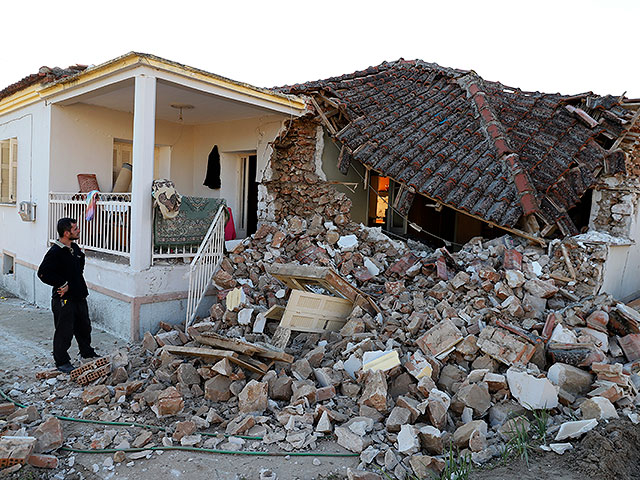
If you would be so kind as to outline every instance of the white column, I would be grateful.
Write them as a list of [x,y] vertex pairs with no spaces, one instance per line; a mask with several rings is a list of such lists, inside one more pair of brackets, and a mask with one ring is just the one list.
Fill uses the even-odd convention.
[[156,78],[139,74],[135,79],[134,118],[133,123],[133,158],[132,179],[131,250],[130,265],[136,272],[150,268],[152,255],[152,206],[151,189],[153,178],[154,166],[156,91]]

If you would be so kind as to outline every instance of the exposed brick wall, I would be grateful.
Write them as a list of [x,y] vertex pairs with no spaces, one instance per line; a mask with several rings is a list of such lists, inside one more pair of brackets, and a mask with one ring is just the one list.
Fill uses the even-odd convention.
[[259,208],[259,219],[279,222],[291,216],[310,218],[317,214],[321,215],[325,220],[333,221],[338,224],[343,224],[349,221],[349,214],[351,207],[351,200],[343,193],[339,192],[330,184],[325,181],[316,161],[322,147],[322,135],[318,135],[319,122],[310,116],[290,120],[283,133],[274,141],[270,165],[270,175],[266,175],[262,182],[261,197]]

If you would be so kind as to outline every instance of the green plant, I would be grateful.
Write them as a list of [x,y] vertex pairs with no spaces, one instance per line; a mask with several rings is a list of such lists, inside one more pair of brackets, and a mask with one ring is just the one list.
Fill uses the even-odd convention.
[[542,441],[546,446],[546,438],[549,420],[550,415],[548,409],[538,409],[532,411],[533,419],[531,426],[534,435]]
[[445,456],[446,467],[440,475],[435,477],[438,480],[468,480],[472,467],[471,454],[460,455],[459,452],[456,456],[454,453],[453,443],[449,443],[449,448]]
[[529,452],[528,449],[529,448],[531,439],[527,428],[529,424],[528,420],[522,415],[512,420],[513,429],[507,433],[511,435],[502,453],[502,459],[505,463],[507,459],[511,454],[515,454],[525,461],[528,467],[529,464],[528,459]]

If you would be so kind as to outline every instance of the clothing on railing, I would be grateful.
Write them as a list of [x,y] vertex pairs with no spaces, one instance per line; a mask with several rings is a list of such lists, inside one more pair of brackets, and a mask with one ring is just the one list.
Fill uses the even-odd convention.
[[86,221],[90,221],[94,218],[96,211],[98,197],[100,192],[97,190],[93,190],[87,194],[86,203],[87,204],[86,211]]

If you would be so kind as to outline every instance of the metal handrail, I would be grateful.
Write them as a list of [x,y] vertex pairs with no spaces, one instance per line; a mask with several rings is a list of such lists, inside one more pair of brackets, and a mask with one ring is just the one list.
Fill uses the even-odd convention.
[[224,231],[225,223],[223,220],[225,207],[221,205],[198,249],[196,256],[192,259],[189,269],[189,286],[185,326],[188,327],[194,319],[198,308],[201,303],[210,284],[213,275],[221,263],[224,250]]

